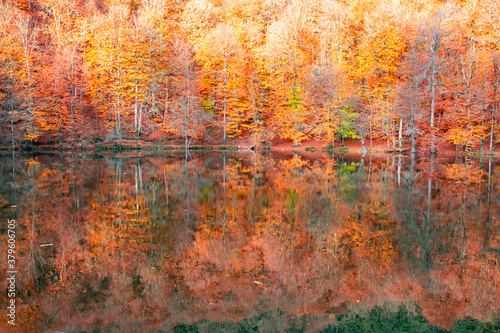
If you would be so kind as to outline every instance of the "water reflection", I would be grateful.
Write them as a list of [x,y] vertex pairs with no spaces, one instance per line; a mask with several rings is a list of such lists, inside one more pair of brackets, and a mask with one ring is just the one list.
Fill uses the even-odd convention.
[[[141,157],[113,156],[76,157],[49,155],[22,157],[2,156],[0,171],[0,219],[15,218],[18,222],[18,310],[17,331],[122,331],[127,332],[160,331],[354,331],[363,327],[380,327],[382,332],[397,327],[421,331],[437,327],[447,330],[463,326],[498,330],[500,273],[499,167],[496,161],[418,159],[412,156],[350,158],[342,156],[283,156],[267,154],[213,152]],[[3,223],[0,232],[3,245],[7,244],[7,228]],[[7,318],[2,316],[1,327],[7,327]],[[6,246],[2,246],[1,257],[6,258]],[[6,282],[3,266],[1,283]]]

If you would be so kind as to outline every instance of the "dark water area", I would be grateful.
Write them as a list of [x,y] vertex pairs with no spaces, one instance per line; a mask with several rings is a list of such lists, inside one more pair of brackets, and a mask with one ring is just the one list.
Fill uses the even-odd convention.
[[[500,163],[499,159],[412,158],[408,156],[354,157],[339,155],[300,156],[269,153],[192,152],[166,155],[126,156],[17,155],[0,155],[0,286],[0,332],[486,332],[500,332]],[[15,297],[8,296],[10,268],[15,269]],[[15,326],[10,324],[8,305],[15,299]],[[15,252],[8,252],[10,235],[15,233]]]

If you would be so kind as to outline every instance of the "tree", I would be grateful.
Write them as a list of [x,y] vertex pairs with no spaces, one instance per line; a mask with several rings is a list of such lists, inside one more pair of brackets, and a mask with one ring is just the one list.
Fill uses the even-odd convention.
[[106,120],[105,124],[108,136],[112,138],[116,138],[120,139],[122,136],[122,125],[125,81],[123,77],[124,73],[124,60],[125,56],[123,46],[124,40],[128,35],[126,19],[128,14],[128,10],[126,6],[117,5],[111,7],[108,14],[99,14],[94,17],[90,27],[88,38],[89,46],[85,54],[87,70],[86,73],[89,86],[89,93],[95,106],[102,110],[102,117]]
[[[167,97],[167,91],[163,91],[164,80],[168,75],[170,65],[167,59],[170,54],[168,43],[171,36],[168,35],[162,26],[162,20],[164,8],[160,3],[154,2],[145,6],[141,7],[133,18],[131,29],[136,38],[127,38],[126,51],[126,60],[125,61],[127,86],[126,90],[127,100],[133,101],[134,119],[134,131],[136,135],[140,136],[143,129],[143,124],[148,124],[144,120],[149,120],[150,127],[157,128],[156,119],[160,114],[160,108],[162,103],[168,106],[168,101],[162,102],[162,93]],[[164,117],[165,122],[165,112]]]
[[[496,1],[488,0],[482,3],[478,8],[473,8],[476,13],[478,37],[480,43],[485,52],[490,54],[484,58],[488,59],[488,64],[483,65],[488,69],[487,79],[489,83],[488,99],[490,102],[489,107],[490,111],[489,118],[489,151],[493,151],[493,144],[495,135],[494,133],[497,128],[497,114],[499,107],[500,75],[500,21],[497,14],[500,10],[500,4]],[[497,135],[497,142],[500,140]]]
[[398,85],[396,102],[399,112],[400,119],[405,121],[406,129],[405,133],[410,136],[411,152],[412,154],[416,153],[417,137],[422,135],[421,127],[421,123],[424,116],[423,106],[425,101],[426,87],[425,81],[426,75],[425,66],[423,66],[420,60],[420,51],[417,44],[411,44],[408,49],[408,53],[402,67],[402,77]]
[[308,81],[308,94],[310,103],[310,107],[314,112],[314,119],[315,127],[310,134],[317,134],[323,136],[332,147],[335,147],[335,141],[336,135],[340,128],[342,108],[346,101],[348,91],[348,84],[345,79],[342,72],[329,63],[314,66],[309,70]]
[[237,81],[235,72],[236,68],[235,63],[239,52],[240,46],[237,39],[238,37],[236,32],[232,25],[225,23],[221,23],[208,33],[199,48],[197,54],[203,62],[206,72],[205,76],[209,79],[214,78],[213,80],[208,81],[205,89],[214,91],[214,93],[207,93],[214,99],[210,102],[218,112],[222,112],[223,142],[225,146],[228,128],[228,123],[236,123],[235,130],[237,131],[238,123],[246,119],[237,117],[237,112],[241,111],[237,101],[241,98],[237,92],[239,85],[230,83]]
[[358,37],[359,41],[353,46],[356,51],[347,64],[347,71],[357,90],[357,95],[370,112],[370,143],[372,139],[373,126],[387,141],[387,146],[389,150],[391,145],[396,148],[395,132],[396,114],[394,109],[395,87],[398,80],[398,72],[406,47],[406,41],[398,25],[398,18],[383,7],[379,7],[366,18],[366,31]]
[[[72,146],[75,138],[75,124],[82,125],[80,121],[83,107],[83,88],[81,71],[82,61],[81,57],[82,43],[86,34],[86,23],[76,16],[77,9],[75,4],[60,0],[50,0],[45,3],[45,8],[47,15],[47,23],[44,27],[45,34],[50,36],[51,48],[47,48],[40,57],[43,61],[43,70],[45,74],[37,83],[38,87],[36,97],[40,105],[36,111],[37,127],[44,133],[48,133],[49,138],[52,133],[56,133],[62,146],[63,136],[68,136]],[[79,25],[79,29],[74,29],[75,25]]]
[[282,17],[271,25],[267,32],[266,44],[264,50],[265,54],[268,59],[267,67],[270,73],[268,85],[270,86],[270,108],[275,110],[271,127],[275,133],[283,138],[292,140],[294,145],[299,145],[307,136],[309,129],[304,97],[304,75],[303,70],[305,66],[313,57],[308,57],[308,50],[302,47],[308,44],[308,40],[313,37],[308,25],[308,9],[297,0],[287,7]]
[[438,81],[446,66],[447,54],[446,38],[448,33],[445,29],[447,21],[453,13],[453,9],[449,3],[440,7],[426,20],[421,24],[419,37],[426,60],[428,77],[430,112],[430,151],[431,155],[437,154],[436,145],[436,137],[435,118],[437,98]]
[[169,131],[184,137],[185,147],[188,148],[195,136],[204,130],[205,124],[209,117],[201,107],[199,100],[200,87],[196,79],[197,69],[195,65],[192,52],[186,40],[180,36],[176,36],[172,42],[173,54],[170,85],[175,92],[170,98],[169,107],[170,112],[168,126]]
[[452,81],[447,85],[452,95],[449,103],[445,104],[448,112],[447,117],[451,118],[448,123],[449,129],[444,137],[456,145],[464,145],[467,152],[472,146],[472,145],[480,141],[484,144],[483,138],[487,130],[483,119],[488,105],[486,101],[486,83],[484,69],[481,59],[484,55],[478,52],[475,41],[471,41],[472,45],[464,43],[468,49],[461,52],[456,52],[458,59],[452,72],[456,75],[450,75],[447,80]]
[[6,124],[9,127],[11,144],[13,149],[15,148],[16,136],[19,140],[19,133],[22,123],[21,118],[22,118],[20,106],[23,101],[22,96],[24,90],[22,84],[21,76],[19,73],[23,67],[21,60],[22,51],[19,41],[16,37],[15,30],[15,18],[19,15],[24,15],[16,7],[9,3],[5,2],[0,5],[0,26],[1,30],[0,41],[0,82],[1,86],[0,91],[0,96],[2,103],[2,109],[7,111],[8,116],[2,117],[2,125]]

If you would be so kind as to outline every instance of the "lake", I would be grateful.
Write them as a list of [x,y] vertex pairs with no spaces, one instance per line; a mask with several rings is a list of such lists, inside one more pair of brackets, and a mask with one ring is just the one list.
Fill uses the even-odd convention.
[[[9,324],[8,310],[2,311],[0,331],[17,332],[388,332],[500,331],[500,160],[459,157],[364,156],[265,152],[174,152],[137,156],[127,154],[79,156],[53,154],[1,156],[0,180],[1,293],[8,289],[11,275],[15,275],[15,296],[0,298],[2,309],[15,302],[15,326]],[[15,251],[8,258],[10,244],[15,243]],[[3,258],[14,260],[8,268]]]

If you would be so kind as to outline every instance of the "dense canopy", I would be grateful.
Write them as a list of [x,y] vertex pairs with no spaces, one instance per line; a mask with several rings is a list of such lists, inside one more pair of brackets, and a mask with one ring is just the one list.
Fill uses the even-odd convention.
[[12,0],[1,0],[0,9],[0,140],[13,146],[34,141],[69,142],[90,138],[113,139],[144,137],[157,131],[184,138],[187,146],[193,140],[216,138],[221,142],[237,137],[246,137],[258,143],[276,138],[291,140],[295,145],[308,138],[320,139],[331,145],[344,138],[358,138],[369,147],[375,139],[387,141],[388,147],[414,149],[419,144],[435,146],[445,141],[462,149],[494,147],[498,141],[498,124],[495,118],[498,108],[500,80],[500,3],[496,0],[392,0],[302,0]]

